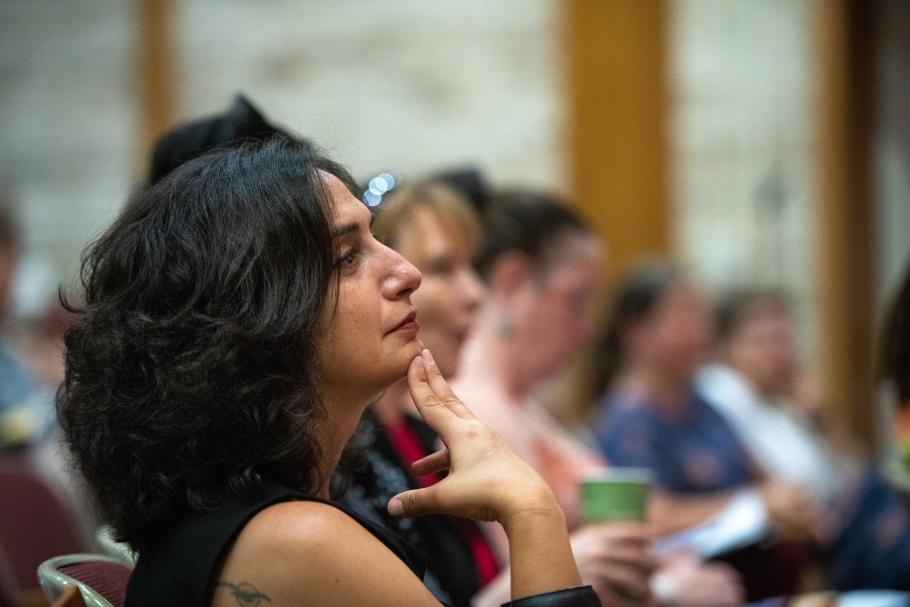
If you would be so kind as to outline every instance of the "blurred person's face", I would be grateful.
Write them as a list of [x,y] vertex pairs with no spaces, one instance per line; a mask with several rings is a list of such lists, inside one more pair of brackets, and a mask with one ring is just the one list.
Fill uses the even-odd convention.
[[322,313],[321,329],[317,335],[315,347],[319,355],[322,378],[330,392],[360,398],[367,398],[380,392],[405,375],[410,362],[420,351],[417,321],[412,317],[416,311],[410,297],[422,281],[419,271],[399,254],[377,241],[370,232],[371,215],[367,207],[356,199],[338,179],[328,174],[323,175],[333,202],[336,257],[339,273],[335,300],[336,284],[330,286],[329,299]]
[[758,310],[747,316],[731,337],[727,349],[730,364],[748,377],[758,390],[769,397],[785,393],[790,389],[794,375],[796,359],[792,321],[789,315],[782,311]]
[[691,377],[703,362],[711,344],[713,330],[707,305],[701,294],[694,284],[684,281],[670,287],[663,295],[650,316],[633,329],[629,339],[632,356],[640,362],[679,379]]
[[448,377],[455,374],[460,350],[467,337],[484,293],[484,288],[471,263],[471,252],[465,238],[454,229],[446,229],[436,212],[429,207],[417,207],[411,216],[400,227],[395,238],[396,250],[419,269],[422,276],[421,288],[412,295],[412,301],[419,312],[421,341],[431,350],[443,375]]
[[592,305],[599,287],[604,255],[603,248],[594,237],[581,234],[566,236],[546,268],[529,268],[522,284],[510,301],[515,341],[521,349],[533,375],[543,380],[559,372],[583,346],[589,342],[593,334]]

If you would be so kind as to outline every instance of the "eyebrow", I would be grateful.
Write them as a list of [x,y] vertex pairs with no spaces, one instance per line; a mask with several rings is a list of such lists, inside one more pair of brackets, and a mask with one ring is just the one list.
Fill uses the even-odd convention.
[[360,230],[360,223],[349,223],[341,226],[336,227],[333,231],[332,236],[333,239],[341,237],[351,233],[356,232]]
[[[354,232],[358,232],[361,228],[361,224],[357,222],[351,222],[334,228],[332,234],[332,239],[338,238]],[[375,220],[375,215],[371,213],[369,225],[372,226]]]

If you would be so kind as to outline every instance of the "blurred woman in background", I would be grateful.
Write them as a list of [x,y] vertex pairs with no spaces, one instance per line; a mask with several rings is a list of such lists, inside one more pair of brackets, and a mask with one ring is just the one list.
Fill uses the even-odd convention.
[[809,421],[801,408],[793,404],[794,380],[798,377],[793,321],[788,300],[781,293],[764,290],[740,290],[725,297],[718,313],[719,343],[717,362],[699,372],[698,390],[725,419],[752,456],[769,478],[800,485],[809,493],[815,510],[824,514],[828,534],[821,538],[827,554],[830,586],[839,590],[870,587],[905,588],[910,581],[910,534],[906,506],[875,466],[835,444],[831,437],[821,435]]
[[[580,515],[578,483],[586,473],[601,469],[606,463],[598,453],[563,430],[535,396],[536,391],[568,364],[593,335],[589,309],[597,292],[603,265],[604,249],[584,221],[557,198],[533,192],[513,191],[495,194],[483,213],[483,239],[476,265],[490,290],[463,353],[454,385],[475,400],[477,414],[543,475],[554,491],[567,516],[572,534],[573,550],[584,578],[593,584],[606,604],[625,605],[623,595],[648,593],[649,575],[658,565],[650,551],[653,535],[647,526],[636,522],[583,526]],[[734,574],[724,567],[701,568],[687,560],[663,566],[654,583],[663,602],[708,606],[737,604],[741,593]],[[501,548],[504,544],[500,529],[489,527],[490,538]]]
[[601,450],[614,465],[648,467],[654,472],[657,491],[651,505],[651,519],[666,531],[677,531],[700,523],[717,512],[743,487],[754,487],[768,509],[769,514],[799,532],[808,534],[814,522],[808,498],[797,488],[765,484],[761,474],[724,420],[695,392],[693,382],[712,345],[712,326],[707,304],[694,282],[682,270],[670,265],[653,264],[639,269],[618,286],[592,360],[595,369],[591,375],[596,389],[604,395],[594,429]]
[[[694,390],[694,377],[712,346],[712,326],[707,304],[695,283],[676,266],[655,263],[637,269],[618,286],[610,304],[603,329],[590,360],[592,393],[603,393],[594,427],[598,446],[613,465],[649,468],[655,481],[649,506],[649,519],[666,533],[699,525],[734,503],[747,505],[757,519],[755,526],[762,527],[767,516],[787,530],[787,535],[801,541],[814,533],[817,520],[807,495],[798,487],[766,480],[726,423]],[[806,551],[796,546],[795,550],[783,547],[770,553],[750,554],[745,562],[736,561],[751,599],[793,592],[798,586]]]
[[[654,473],[657,487],[651,503],[650,519],[667,529],[680,529],[706,520],[737,499],[749,499],[761,505],[768,520],[783,532],[783,537],[818,545],[833,557],[832,583],[839,589],[863,587],[903,588],[893,564],[902,570],[901,530],[906,523],[890,517],[896,528],[878,549],[868,543],[874,535],[868,526],[877,524],[878,516],[861,517],[864,541],[854,542],[841,533],[845,511],[826,508],[790,476],[770,474],[748,450],[734,430],[695,388],[694,375],[704,361],[712,342],[712,324],[706,303],[694,281],[674,266],[656,264],[641,268],[620,285],[613,299],[593,362],[597,387],[604,392],[595,429],[599,445],[608,459],[618,465],[649,467]],[[754,554],[740,564],[747,585],[777,594],[791,590],[796,578],[783,585],[785,578],[799,569],[779,565],[782,558],[792,563],[806,562],[784,545],[761,558]],[[768,577],[766,571],[774,565],[785,574]],[[883,492],[875,491],[873,500],[885,504]]]
[[53,403],[53,387],[43,386],[34,372],[21,348],[21,340],[16,339],[11,324],[11,311],[15,279],[20,259],[20,235],[11,204],[4,200],[0,200],[0,449],[26,446],[40,441],[52,430],[55,422]]

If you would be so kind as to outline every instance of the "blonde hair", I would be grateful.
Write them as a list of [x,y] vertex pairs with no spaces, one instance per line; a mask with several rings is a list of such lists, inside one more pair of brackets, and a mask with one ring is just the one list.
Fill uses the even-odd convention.
[[480,244],[481,230],[479,217],[467,199],[448,186],[434,182],[421,182],[395,189],[384,198],[376,215],[372,230],[377,239],[395,249],[400,231],[413,216],[416,209],[427,208],[435,214],[446,231],[464,241],[472,255],[477,251]]

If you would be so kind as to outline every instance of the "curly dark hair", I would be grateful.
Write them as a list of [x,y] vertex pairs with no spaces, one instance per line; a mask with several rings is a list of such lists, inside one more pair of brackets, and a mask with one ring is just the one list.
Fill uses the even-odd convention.
[[342,167],[324,157],[309,143],[280,136],[270,140],[217,151],[188,162],[151,187],[139,191],[115,221],[83,254],[81,276],[85,304],[73,306],[62,293],[63,304],[79,316],[66,335],[66,378],[58,394],[58,414],[76,466],[97,498],[100,513],[121,539],[140,551],[177,523],[194,514],[212,510],[235,494],[254,494],[268,480],[311,491],[323,482],[316,467],[321,455],[313,430],[324,414],[314,339],[335,271],[331,229],[331,203],[318,171],[334,174],[357,195],[356,184]]

